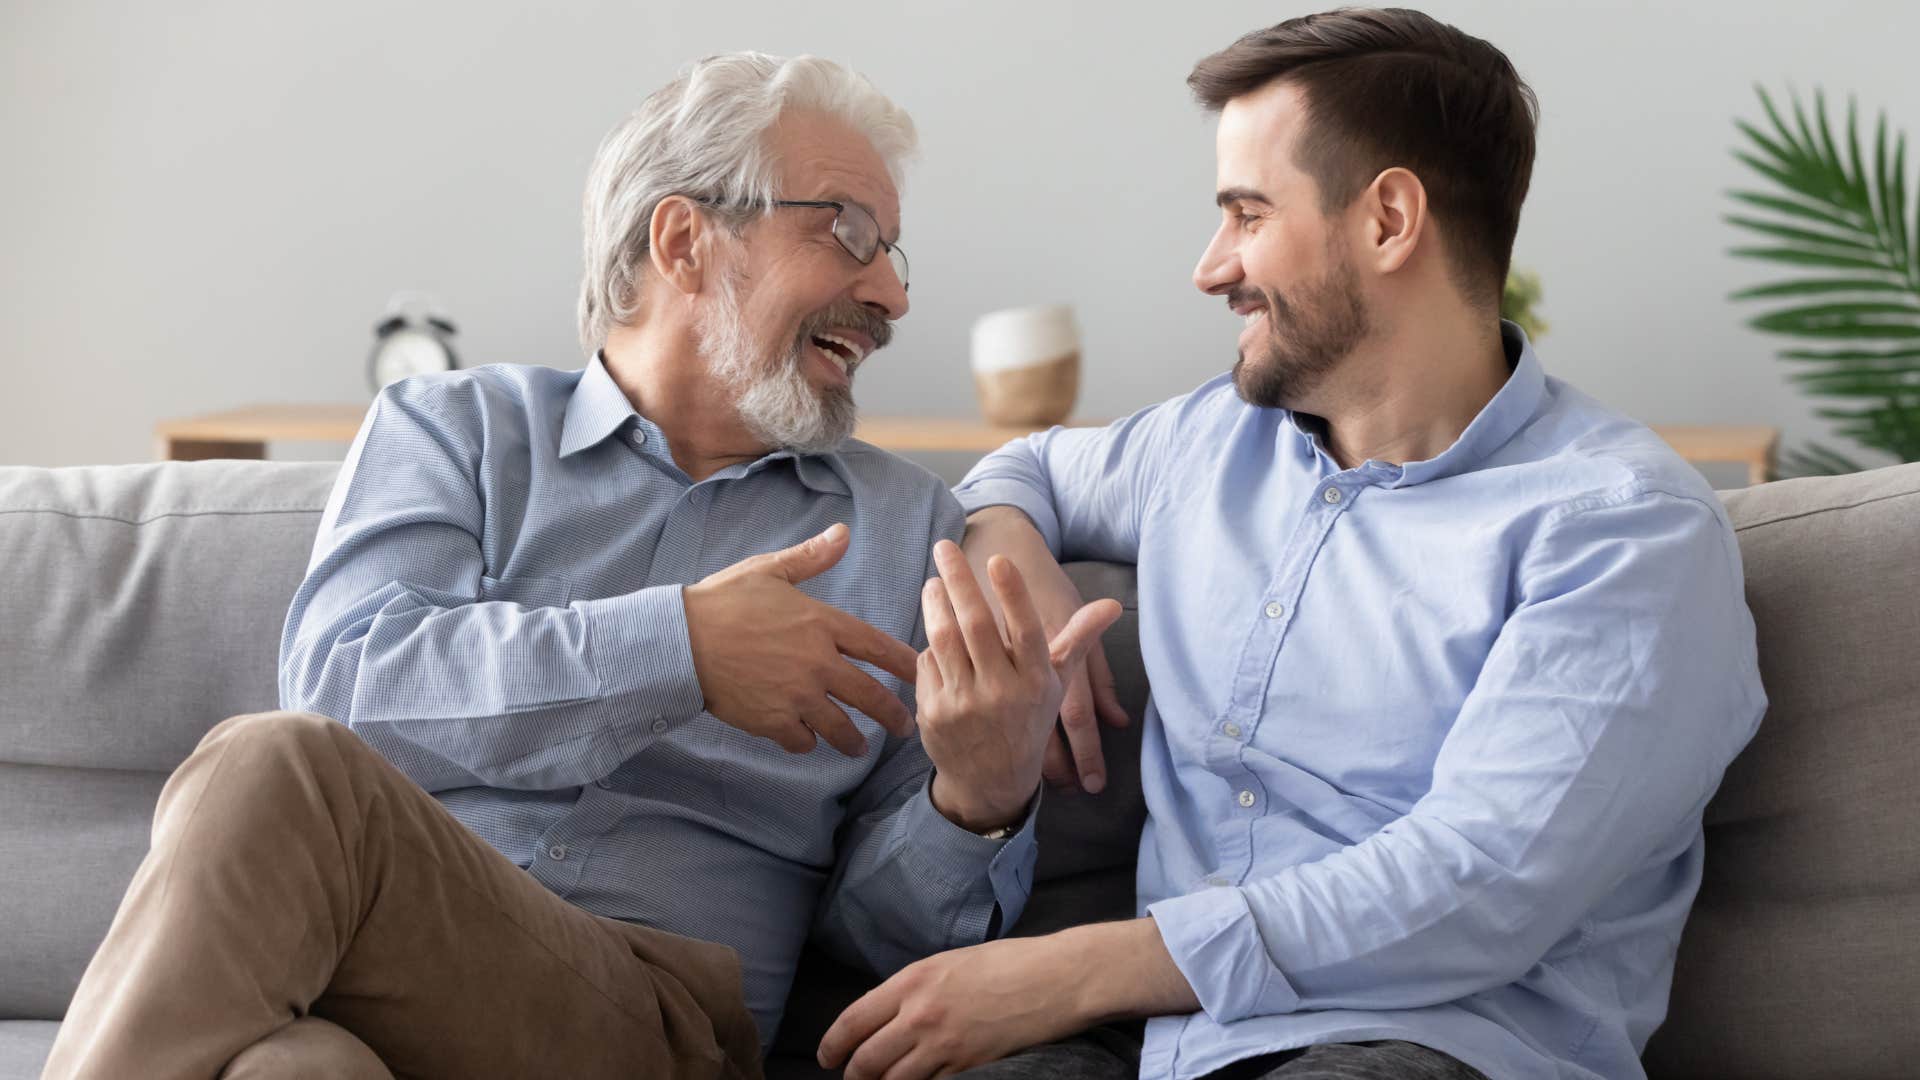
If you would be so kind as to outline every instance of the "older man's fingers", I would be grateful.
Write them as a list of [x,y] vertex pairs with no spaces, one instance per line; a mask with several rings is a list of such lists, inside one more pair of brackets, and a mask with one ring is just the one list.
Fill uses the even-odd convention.
[[913,732],[913,719],[905,704],[895,694],[865,672],[846,663],[835,661],[827,675],[827,691],[834,698],[863,712],[895,736],[906,737]]
[[933,653],[944,682],[965,684],[972,679],[973,670],[967,647],[950,601],[945,583],[938,577],[927,582],[922,595],[923,620],[929,643],[929,651]]
[[818,704],[810,704],[801,710],[801,720],[839,752],[848,757],[864,756],[867,747],[865,737],[844,711],[830,700],[822,696]]
[[919,655],[916,684],[919,694],[924,695],[930,690],[937,691],[944,687],[944,683],[937,660],[930,647]]
[[797,755],[810,753],[818,743],[818,735],[815,730],[802,720],[796,717],[779,723],[769,730],[762,730],[762,734],[788,753]]
[[1006,647],[1002,640],[998,624],[977,579],[960,548],[950,541],[942,540],[935,546],[935,560],[966,644],[973,668],[984,673],[995,673],[1010,667]]
[[1039,615],[1023,577],[1012,561],[1001,555],[994,555],[988,563],[989,578],[1005,618],[1009,649],[1014,660],[1023,668],[1036,668],[1048,661],[1048,641]]
[[856,617],[829,605],[823,604],[837,651],[849,658],[866,662],[909,683],[914,679],[917,653],[912,647]]
[[846,524],[836,522],[821,533],[791,547],[752,558],[742,562],[776,573],[791,584],[814,577],[835,565],[849,548],[850,532]]
[[1063,701],[1060,717],[1060,724],[1072,761],[1072,769],[1081,787],[1088,792],[1098,794],[1105,786],[1104,758],[1099,726],[1096,721],[1090,690],[1087,685],[1083,666],[1079,669],[1068,669],[1064,676],[1069,679],[1071,701]]

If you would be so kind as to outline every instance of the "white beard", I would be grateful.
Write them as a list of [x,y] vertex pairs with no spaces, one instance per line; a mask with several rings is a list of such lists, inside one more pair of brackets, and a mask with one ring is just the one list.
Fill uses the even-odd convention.
[[820,391],[808,382],[803,370],[807,340],[795,340],[783,355],[775,348],[760,348],[745,323],[737,291],[738,275],[729,270],[722,273],[717,304],[701,320],[699,350],[717,376],[736,391],[735,410],[751,434],[770,447],[805,454],[832,452],[851,435],[857,420],[857,410],[850,393],[836,386]]

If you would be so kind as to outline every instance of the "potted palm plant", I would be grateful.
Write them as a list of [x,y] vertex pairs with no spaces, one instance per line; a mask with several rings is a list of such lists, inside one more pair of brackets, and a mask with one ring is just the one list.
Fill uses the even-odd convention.
[[[1765,181],[1764,190],[1739,190],[1728,193],[1740,206],[1725,221],[1761,239],[1758,245],[1732,248],[1732,253],[1780,268],[1779,279],[1733,293],[1735,300],[1764,302],[1767,308],[1749,321],[1754,328],[1787,338],[1778,355],[1795,368],[1790,377],[1811,395],[1833,401],[1816,409],[1817,415],[1834,421],[1837,434],[1905,461],[1920,460],[1920,220],[1908,218],[1920,199],[1908,196],[1904,133],[1890,135],[1884,110],[1875,125],[1870,159],[1863,151],[1855,104],[1848,101],[1843,142],[1836,138],[1823,94],[1816,90],[1810,111],[1795,92],[1790,98],[1791,124],[1764,88],[1756,87],[1767,126],[1735,121],[1747,141],[1734,155]],[[1783,466],[1795,473],[1853,472],[1865,467],[1848,455],[1816,443],[1783,455]]]

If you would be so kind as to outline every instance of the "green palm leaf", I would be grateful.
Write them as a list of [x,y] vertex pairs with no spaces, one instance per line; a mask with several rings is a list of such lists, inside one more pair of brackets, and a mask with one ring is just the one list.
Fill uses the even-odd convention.
[[1735,191],[1727,193],[1733,198],[1761,208],[1846,230],[1856,229],[1859,223],[1856,218],[1841,215],[1801,201],[1747,191]]
[[1878,253],[1883,250],[1881,245],[1862,238],[1857,234],[1851,236],[1832,232],[1820,232],[1742,215],[1727,215],[1722,219],[1730,224],[1776,238],[1803,244],[1824,246]]
[[1838,277],[1830,279],[1792,279],[1767,285],[1740,290],[1731,295],[1733,299],[1755,299],[1788,296],[1801,296],[1832,293],[1905,292],[1908,288],[1903,282],[1892,279]]
[[1892,272],[1891,268],[1884,259],[1842,255],[1798,247],[1746,248],[1730,249],[1732,254],[1757,259],[1809,266]]
[[[1920,244],[1920,196],[1909,194],[1905,135],[1891,131],[1884,111],[1877,116],[1867,146],[1855,101],[1848,99],[1843,127],[1830,114],[1824,92],[1816,89],[1810,103],[1790,92],[1783,109],[1764,87],[1755,87],[1766,123],[1734,122],[1745,143],[1731,152],[1771,190],[1730,191],[1739,209],[1724,220],[1764,244],[1730,248],[1732,254],[1785,270],[1787,275],[1734,292],[1733,299],[1766,305],[1748,324],[1764,332],[1804,342],[1781,348],[1778,356],[1796,367],[1790,378],[1810,394],[1836,403],[1815,412],[1835,422],[1838,434],[1908,461],[1920,460]],[[1795,471],[1828,472],[1858,469],[1857,460],[1836,450],[1813,445],[1784,455],[1782,462]]]
[[1888,350],[1869,350],[1851,349],[1827,350],[1786,349],[1781,351],[1780,358],[1787,360],[1826,362],[1854,362],[1863,361],[1872,362],[1920,358],[1920,347]]

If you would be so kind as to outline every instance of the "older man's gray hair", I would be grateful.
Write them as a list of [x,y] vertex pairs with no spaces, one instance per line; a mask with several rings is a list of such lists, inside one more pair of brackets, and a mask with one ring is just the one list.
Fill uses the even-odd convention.
[[766,134],[785,109],[802,108],[828,112],[868,138],[899,187],[904,166],[918,142],[911,118],[862,76],[833,62],[810,56],[785,58],[747,51],[706,58],[685,69],[605,137],[590,173],[584,200],[584,270],[579,307],[580,341],[589,356],[603,344],[613,327],[631,323],[643,303],[641,284],[653,211],[663,198],[677,193],[714,203],[714,213],[735,230],[778,198],[778,165],[766,148]]

